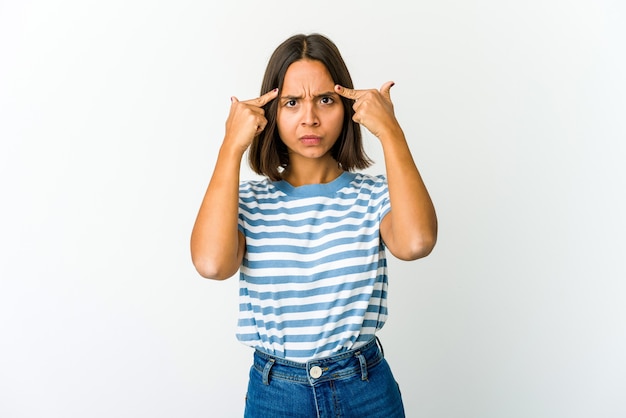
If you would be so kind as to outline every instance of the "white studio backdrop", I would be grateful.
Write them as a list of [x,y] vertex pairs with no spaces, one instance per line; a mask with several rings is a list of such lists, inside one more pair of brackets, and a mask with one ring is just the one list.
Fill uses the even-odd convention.
[[[237,281],[215,282],[199,278],[191,264],[188,247],[191,228],[220,145],[231,95],[244,99],[257,96],[267,58],[280,41],[295,33],[322,32],[338,43],[358,88],[375,88],[392,79],[395,109],[437,207],[440,225],[439,242],[431,256],[412,263],[390,260],[390,319],[380,335],[388,359],[400,383],[409,417],[450,418],[614,418],[626,416],[626,287],[624,202],[626,142],[626,16],[624,2],[599,0],[387,2],[367,1],[268,2],[0,0],[0,417],[241,417],[252,351],[235,341]],[[367,135],[366,147],[377,163],[372,172],[384,172],[380,145]]]

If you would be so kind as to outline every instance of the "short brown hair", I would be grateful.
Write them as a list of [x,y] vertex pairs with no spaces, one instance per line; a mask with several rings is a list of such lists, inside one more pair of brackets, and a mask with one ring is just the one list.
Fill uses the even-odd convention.
[[[279,45],[270,57],[262,83],[261,95],[275,88],[282,90],[285,75],[289,66],[294,62],[306,59],[320,61],[327,69],[334,82],[348,88],[353,88],[353,83],[346,65],[336,45],[329,39],[323,35],[314,33],[309,35],[301,34],[292,36]],[[281,172],[279,167],[285,168],[289,163],[288,149],[279,137],[276,120],[278,107],[276,99],[264,106],[265,114],[268,122],[264,130],[252,140],[248,155],[248,161],[251,168],[255,173],[263,175],[274,181],[281,180]],[[341,97],[344,110],[344,116],[342,132],[330,152],[332,156],[341,166],[345,170],[350,171],[369,167],[373,162],[366,154],[363,147],[360,125],[352,120],[354,113],[352,100]]]

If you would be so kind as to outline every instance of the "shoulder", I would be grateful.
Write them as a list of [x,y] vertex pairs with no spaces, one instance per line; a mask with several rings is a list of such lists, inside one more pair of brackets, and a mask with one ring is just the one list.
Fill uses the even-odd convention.
[[239,186],[239,190],[240,194],[244,193],[251,194],[266,194],[271,192],[274,188],[272,182],[265,178],[266,179],[245,180],[240,182]]
[[251,180],[241,181],[239,185],[239,198],[240,206],[253,206],[269,204],[275,204],[284,199],[284,193],[279,190],[273,182],[268,179],[260,179],[256,180]]
[[386,176],[381,174],[377,175],[370,174],[366,173],[354,173],[353,178],[351,182],[351,186],[356,189],[363,190],[368,190],[372,193],[379,193],[387,189],[387,181]]

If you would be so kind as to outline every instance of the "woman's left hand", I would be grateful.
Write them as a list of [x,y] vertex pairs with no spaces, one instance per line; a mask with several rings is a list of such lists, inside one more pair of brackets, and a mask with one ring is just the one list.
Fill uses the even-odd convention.
[[335,85],[335,92],[339,95],[354,101],[353,108],[355,113],[352,119],[356,122],[366,127],[372,134],[381,139],[387,134],[393,135],[400,127],[395,117],[393,105],[390,95],[390,90],[395,83],[392,81],[388,81],[381,86],[380,90],[373,89],[361,90],[347,88],[340,85]]

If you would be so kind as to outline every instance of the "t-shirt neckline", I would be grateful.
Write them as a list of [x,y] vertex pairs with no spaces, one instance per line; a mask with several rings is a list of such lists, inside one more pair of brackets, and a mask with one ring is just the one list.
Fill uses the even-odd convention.
[[333,195],[342,188],[346,186],[355,178],[356,174],[345,171],[336,178],[330,182],[326,183],[302,185],[303,186],[294,186],[284,180],[272,182],[273,185],[279,190],[290,196],[300,196],[304,197],[323,196],[331,196]]

